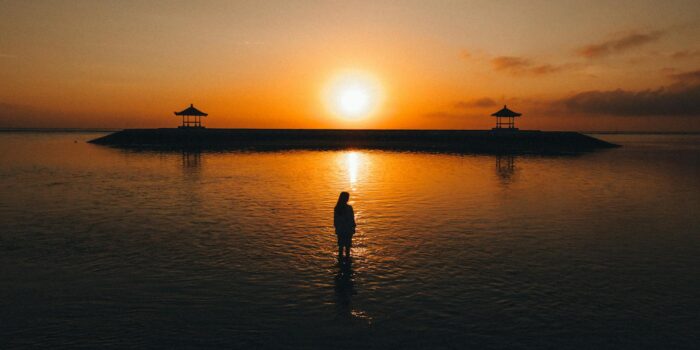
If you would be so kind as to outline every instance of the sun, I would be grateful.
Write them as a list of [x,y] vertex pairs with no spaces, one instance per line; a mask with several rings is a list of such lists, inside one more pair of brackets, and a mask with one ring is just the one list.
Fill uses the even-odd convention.
[[348,70],[339,73],[331,79],[324,90],[323,98],[327,108],[333,115],[346,119],[355,120],[366,118],[376,113],[379,107],[382,96],[382,91],[381,86],[376,78],[367,72],[356,70]]
[[351,86],[340,89],[338,93],[338,106],[341,113],[346,116],[355,117],[363,115],[368,112],[370,104],[370,94],[366,87],[362,86]]

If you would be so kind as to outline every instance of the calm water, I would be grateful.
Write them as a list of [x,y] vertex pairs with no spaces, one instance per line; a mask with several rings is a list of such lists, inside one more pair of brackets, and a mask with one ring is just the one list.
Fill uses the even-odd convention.
[[[573,157],[508,157],[368,151],[239,152],[190,154],[123,151],[84,143],[100,134],[74,133],[0,133],[0,348],[43,346],[54,348],[291,347],[448,348],[694,348],[700,343],[700,135],[598,135],[626,147]],[[350,191],[358,223],[351,271],[337,267],[331,210],[341,189]]]

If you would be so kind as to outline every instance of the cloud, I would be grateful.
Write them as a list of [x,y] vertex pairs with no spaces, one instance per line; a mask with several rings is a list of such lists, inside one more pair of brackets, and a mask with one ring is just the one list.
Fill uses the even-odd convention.
[[456,108],[464,109],[465,108],[479,108],[492,107],[498,105],[493,99],[486,97],[481,98],[463,101],[458,101],[455,105]]
[[669,77],[676,81],[679,84],[685,85],[690,84],[700,84],[700,70],[693,71],[687,72],[669,74]]
[[643,33],[633,32],[621,37],[598,43],[587,45],[577,50],[578,55],[588,58],[596,58],[612,54],[621,53],[630,49],[635,48],[660,39],[664,35],[664,31],[651,31],[653,32]]
[[494,71],[509,73],[513,75],[521,75],[542,76],[576,69],[582,66],[580,63],[572,63],[554,64],[545,62],[541,62],[536,59],[524,56],[511,56],[507,55],[495,56],[485,53],[465,49],[460,52],[460,58],[466,61],[481,63],[489,63]]
[[530,67],[532,64],[530,60],[522,57],[510,56],[500,56],[492,59],[491,61],[492,65],[495,70],[521,70]]
[[491,64],[494,70],[508,72],[515,75],[525,74],[538,75],[544,75],[556,73],[576,67],[572,64],[555,65],[551,64],[543,64],[537,63],[528,58],[515,56],[499,56],[491,59]]
[[[700,117],[700,69],[686,72],[669,71],[666,76],[672,80],[670,84],[653,89],[637,90],[594,90],[579,92],[564,98],[557,99],[539,98],[524,98],[512,97],[504,101],[513,106],[515,110],[531,116],[566,116],[564,115],[591,117],[602,116],[637,117]],[[467,118],[486,115],[479,108],[495,107],[498,103],[490,97],[481,98],[459,101],[454,104],[454,108],[459,111],[441,111],[425,115],[431,118]]]
[[561,105],[556,105],[559,109],[554,109],[555,105],[550,100],[535,98],[509,97],[496,100],[488,97],[481,97],[483,98],[467,99],[456,102],[451,109],[439,110],[424,114],[423,117],[434,119],[471,119],[479,121],[490,121],[490,115],[500,109],[505,104],[519,112],[525,112],[529,115],[550,115],[554,114],[559,115],[564,111]]
[[467,60],[471,59],[472,57],[472,53],[470,51],[466,50],[462,50],[460,54],[461,58]]
[[632,91],[619,89],[610,91],[588,91],[579,93],[559,101],[568,111],[596,115],[631,116],[700,116],[700,70],[676,74],[671,77],[677,82],[669,86],[638,91]]
[[681,59],[700,57],[700,50],[682,50],[684,51],[679,51],[671,53],[670,56],[671,58],[680,60]]

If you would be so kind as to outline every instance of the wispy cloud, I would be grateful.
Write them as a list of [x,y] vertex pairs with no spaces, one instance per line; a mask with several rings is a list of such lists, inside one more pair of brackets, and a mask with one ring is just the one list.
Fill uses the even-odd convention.
[[517,56],[497,56],[490,60],[492,68],[497,71],[502,71],[517,75],[521,74],[540,75],[546,75],[556,73],[575,68],[575,64],[565,64],[557,65],[546,63],[539,63],[529,58]]
[[492,65],[495,70],[508,70],[513,71],[526,69],[532,65],[532,62],[528,59],[522,57],[512,56],[499,56],[492,59],[491,62]]
[[691,71],[679,73],[672,73],[668,76],[679,84],[684,85],[700,84],[700,70],[694,70],[696,71]]
[[482,98],[473,99],[469,100],[459,101],[455,103],[455,107],[460,109],[471,108],[481,108],[492,107],[497,105],[496,101],[488,97],[484,97]]
[[621,53],[626,51],[658,40],[666,33],[662,31],[652,31],[644,33],[634,32],[609,40],[584,46],[577,50],[577,54],[583,57],[590,58],[597,58],[613,54]]
[[557,113],[561,112],[561,106],[559,105],[559,109],[555,111],[551,100],[538,99],[515,97],[504,98],[496,100],[489,97],[481,97],[483,98],[466,99],[456,102],[449,108],[442,110],[435,111],[422,115],[426,118],[437,119],[464,119],[477,118],[477,120],[490,120],[488,118],[491,114],[501,108],[503,104],[515,106],[518,111],[526,111],[531,115],[537,115]]
[[681,51],[677,51],[670,54],[671,58],[680,60],[681,59],[695,58],[700,57],[700,50],[683,50]]

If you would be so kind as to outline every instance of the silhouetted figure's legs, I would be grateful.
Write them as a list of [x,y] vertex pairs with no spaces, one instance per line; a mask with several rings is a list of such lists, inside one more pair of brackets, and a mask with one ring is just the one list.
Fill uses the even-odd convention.
[[[344,259],[349,259],[350,257],[351,243],[351,236],[343,235],[338,235],[338,259],[340,263]],[[343,251],[345,251],[345,256],[343,256]]]

